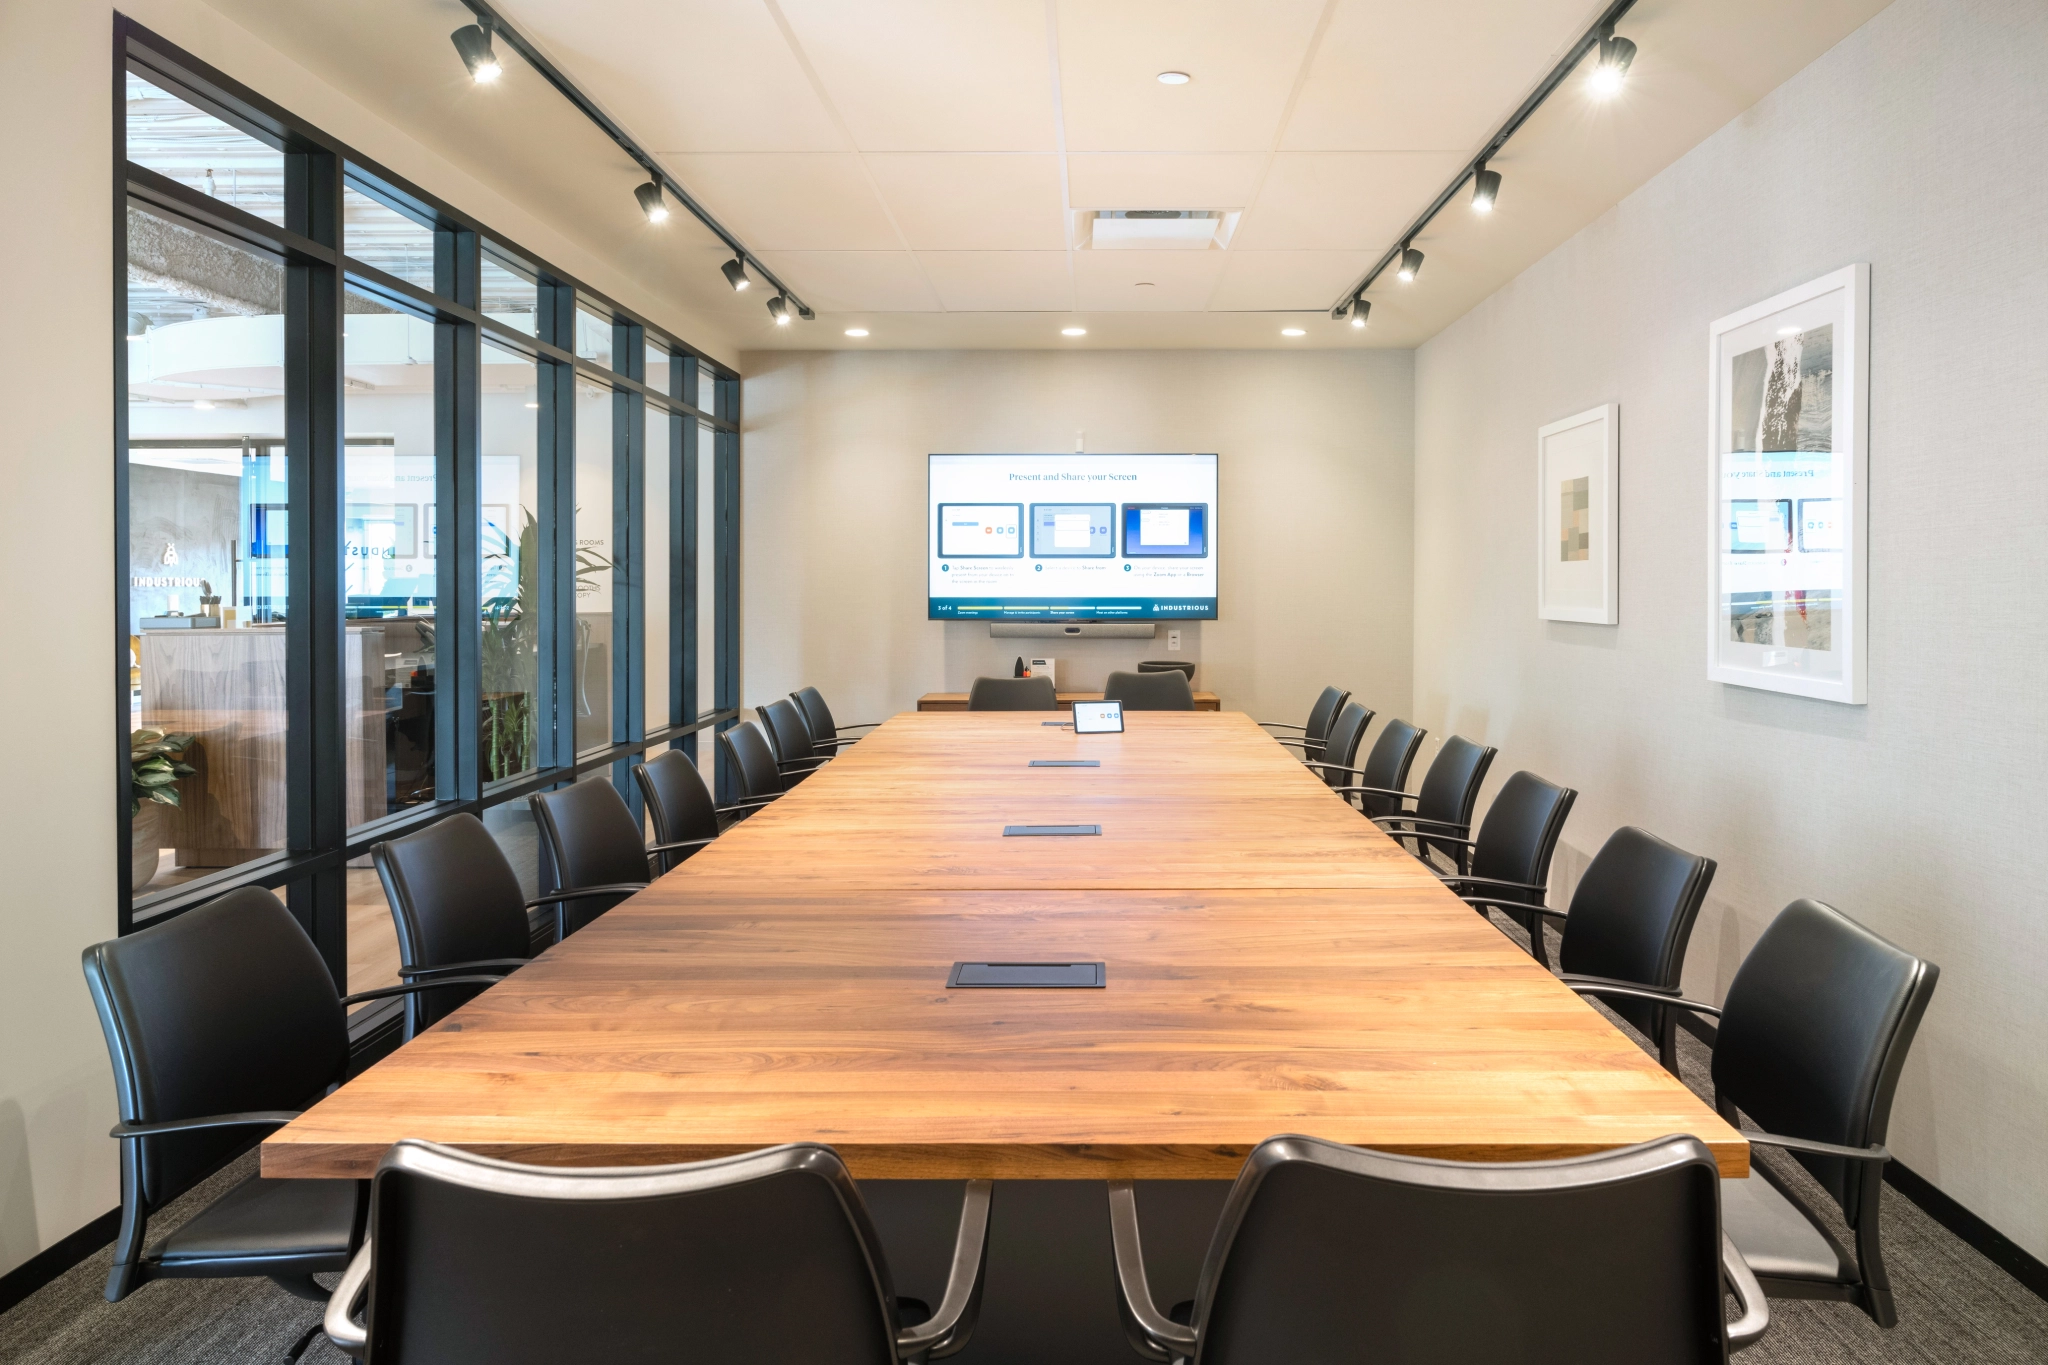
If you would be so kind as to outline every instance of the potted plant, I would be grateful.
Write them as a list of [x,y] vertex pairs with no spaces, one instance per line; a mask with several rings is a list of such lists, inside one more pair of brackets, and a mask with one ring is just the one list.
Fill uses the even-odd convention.
[[192,734],[171,734],[149,729],[137,729],[131,735],[131,888],[138,890],[154,878],[158,863],[161,828],[157,806],[179,806],[181,797],[176,784],[181,778],[195,774],[199,770],[182,759],[195,740]]

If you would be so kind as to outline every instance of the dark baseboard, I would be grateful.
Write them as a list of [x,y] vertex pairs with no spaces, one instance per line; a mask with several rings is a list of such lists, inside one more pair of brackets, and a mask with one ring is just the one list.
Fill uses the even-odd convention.
[[[2048,1266],[1918,1173],[1895,1158],[1885,1166],[1885,1181],[1929,1216],[2042,1299],[2048,1300]],[[1679,1011],[1676,1017],[1683,1028],[1711,1046],[1717,1035],[1716,1028],[1702,1017]]]
[[4,1313],[111,1242],[119,1229],[120,1210],[116,1207],[48,1247],[0,1278],[0,1313]]

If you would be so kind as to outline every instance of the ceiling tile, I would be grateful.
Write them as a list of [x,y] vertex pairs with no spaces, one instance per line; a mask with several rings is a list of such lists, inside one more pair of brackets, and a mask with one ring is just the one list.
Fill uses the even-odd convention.
[[1281,144],[1288,150],[1449,150],[1471,155],[1562,57],[1592,19],[1587,0],[1435,0],[1425,7],[1394,0],[1343,0],[1327,32]]
[[658,154],[691,192],[754,250],[890,250],[904,247],[876,195],[857,154],[790,153],[786,154]]
[[1054,151],[1056,144],[1046,12],[1041,0],[872,0],[781,0],[781,9],[827,95],[860,149],[874,151]]
[[1078,310],[1115,311],[1176,311],[1199,312],[1205,309],[1228,256],[1225,251],[1124,251],[1098,252],[1085,250],[1074,253],[1075,302]]
[[846,139],[811,86],[766,6],[704,0],[500,0],[514,26],[537,41],[548,58],[599,99],[605,109],[645,145],[683,151],[825,151],[846,149]]
[[910,247],[921,250],[1064,250],[1067,245],[1057,158],[1050,155],[970,153],[895,153],[869,155],[865,160],[884,201]]
[[1086,210],[1159,209],[1242,209],[1249,203],[1267,158],[1262,152],[1210,154],[1194,153],[1084,153],[1069,157],[1069,192],[1072,208]]
[[814,309],[832,312],[893,312],[938,311],[939,302],[912,254],[905,251],[786,251],[775,253],[768,263]]
[[1066,251],[999,251],[957,252],[937,251],[919,253],[919,259],[948,311],[1069,311],[1073,302],[1073,285]]
[[1233,250],[1385,249],[1463,164],[1463,155],[1450,153],[1331,153],[1283,153],[1276,156],[1257,200],[1245,214],[1232,241]]
[[1224,254],[1228,260],[1209,305],[1215,311],[1241,311],[1324,310],[1377,260],[1378,251],[1247,251],[1234,248]]
[[[1235,0],[1133,0],[1109,5],[1095,0],[1058,0],[1062,100],[1069,151],[1259,151],[1274,146],[1289,95],[1302,67],[1324,0],[1264,0],[1254,5]],[[1189,73],[1190,84],[1162,86],[1156,76],[1167,69]]]

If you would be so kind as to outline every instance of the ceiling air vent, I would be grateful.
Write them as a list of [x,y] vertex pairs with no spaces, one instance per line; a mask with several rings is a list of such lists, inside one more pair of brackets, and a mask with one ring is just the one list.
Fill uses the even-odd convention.
[[1083,245],[1095,250],[1196,250],[1219,249],[1226,247],[1240,215],[1238,211],[1141,209],[1085,212],[1077,215],[1082,221],[1077,225]]

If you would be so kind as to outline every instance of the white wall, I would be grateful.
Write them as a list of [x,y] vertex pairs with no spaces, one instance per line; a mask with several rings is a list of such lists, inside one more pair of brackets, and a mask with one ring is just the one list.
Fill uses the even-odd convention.
[[1323,684],[1336,680],[1385,713],[1408,708],[1411,583],[1410,420],[1411,352],[1002,352],[750,353],[744,357],[742,540],[743,700],[750,704],[817,684],[844,720],[871,720],[912,706],[924,691],[964,690],[977,674],[1009,673],[1017,656],[1050,652],[1060,660],[1061,687],[1098,688],[1108,671],[1148,658],[1171,658],[1165,637],[1140,641],[990,640],[986,624],[926,621],[926,454],[1072,451],[1079,430],[1090,452],[1211,451],[1219,453],[1220,619],[1184,625],[1183,657],[1198,661],[1197,687],[1220,693],[1225,707],[1269,719],[1298,720]]
[[[1797,895],[1821,897],[1944,969],[1902,1086],[1891,1144],[1907,1163],[2035,1254],[2048,1257],[2048,1180],[2040,1158],[2048,1120],[2048,873],[2044,606],[2048,608],[2048,265],[2048,11],[2036,0],[1901,0],[1424,347],[1416,360],[1417,717],[1500,745],[1495,780],[1527,767],[1582,791],[1565,837],[1580,861],[1621,823],[1639,824],[1721,862],[1712,897],[1691,942],[1686,988],[1716,996],[1772,913]],[[1856,260],[1872,264],[1870,704],[1853,708],[1708,683],[1705,679],[1707,331],[1709,321]],[[1618,628],[1540,622],[1534,616],[1533,448],[1538,425],[1611,400],[1621,411],[1621,608]]]
[[[116,1118],[109,1063],[79,967],[81,950],[116,933],[117,798],[123,725],[113,687],[117,661],[113,609],[113,324],[112,7],[65,1],[0,5],[0,182],[0,250],[12,326],[0,328],[0,505],[9,511],[0,539],[0,580],[9,584],[19,628],[0,675],[0,713],[8,717],[8,780],[0,783],[0,829],[6,830],[6,873],[0,888],[0,1274],[118,1204],[117,1152],[105,1133]],[[519,204],[193,0],[132,0],[127,12],[233,77],[283,104],[689,340],[726,355],[726,342],[642,291],[590,249],[550,225],[561,206]]]

